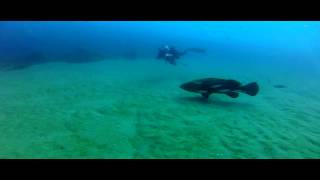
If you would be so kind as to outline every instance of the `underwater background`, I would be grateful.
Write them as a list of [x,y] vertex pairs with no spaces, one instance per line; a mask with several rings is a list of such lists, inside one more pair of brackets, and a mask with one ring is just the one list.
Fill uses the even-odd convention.
[[[306,21],[136,21],[15,21],[0,21],[0,158],[320,158],[320,26],[320,22]],[[188,81],[208,77],[234,79],[243,83],[256,82],[261,86],[258,95],[253,97],[243,94],[235,99],[219,94],[213,94],[207,102],[198,94],[183,91],[179,86]],[[198,48],[206,49],[204,54],[190,53],[178,60],[176,67],[156,58],[158,49],[165,44],[174,45],[177,49]]]

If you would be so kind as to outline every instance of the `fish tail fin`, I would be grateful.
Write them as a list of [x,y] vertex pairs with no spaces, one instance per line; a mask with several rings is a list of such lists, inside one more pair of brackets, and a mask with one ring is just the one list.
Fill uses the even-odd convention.
[[250,83],[246,85],[241,87],[241,91],[242,91],[247,94],[251,96],[255,96],[259,91],[259,87],[257,83],[255,82],[251,82],[253,83]]

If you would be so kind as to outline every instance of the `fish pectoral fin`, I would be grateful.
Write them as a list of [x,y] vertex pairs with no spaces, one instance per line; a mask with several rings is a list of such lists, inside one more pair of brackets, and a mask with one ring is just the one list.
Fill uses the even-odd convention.
[[238,92],[231,91],[227,91],[223,93],[225,94],[232,98],[236,98],[240,95],[239,94]]
[[203,97],[207,99],[208,99],[211,93],[209,92],[203,92],[201,93],[202,97]]

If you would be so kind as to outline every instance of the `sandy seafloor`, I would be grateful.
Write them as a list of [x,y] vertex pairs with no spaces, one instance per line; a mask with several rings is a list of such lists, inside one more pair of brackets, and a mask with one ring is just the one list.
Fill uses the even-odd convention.
[[[309,78],[292,78],[284,71],[277,74],[273,72],[269,74],[260,70],[251,71],[247,70],[240,71],[236,69],[236,65],[223,70],[222,65],[204,68],[202,72],[191,70],[187,65],[174,67],[158,61],[150,60],[127,61],[123,60],[108,60],[99,62],[78,64],[52,63],[37,65],[18,71],[0,71],[0,158],[320,158],[320,102],[319,85],[315,77],[312,82]],[[261,88],[260,95],[253,97],[242,94],[236,100],[223,95],[213,95],[207,103],[199,95],[183,91],[178,87],[181,83],[195,79],[209,76],[235,79],[245,82],[258,81]],[[286,89],[278,89],[271,87],[278,83],[288,85]]]

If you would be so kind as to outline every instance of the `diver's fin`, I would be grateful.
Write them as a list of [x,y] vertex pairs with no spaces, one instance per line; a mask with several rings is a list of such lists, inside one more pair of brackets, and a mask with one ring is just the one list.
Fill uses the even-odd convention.
[[187,49],[186,49],[182,52],[185,54],[189,52],[200,53],[204,54],[205,52],[206,54],[206,50],[201,48],[189,48]]
[[255,82],[251,82],[253,83],[250,83],[246,85],[241,87],[241,91],[242,91],[247,94],[251,96],[255,96],[259,91],[259,87],[257,83]]
[[238,94],[240,93],[231,91],[227,91],[223,93],[225,94],[232,98],[236,98],[240,95]]
[[201,93],[202,97],[206,98],[207,100],[211,94],[210,92],[203,92],[205,93]]

